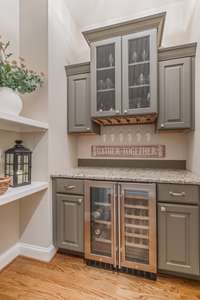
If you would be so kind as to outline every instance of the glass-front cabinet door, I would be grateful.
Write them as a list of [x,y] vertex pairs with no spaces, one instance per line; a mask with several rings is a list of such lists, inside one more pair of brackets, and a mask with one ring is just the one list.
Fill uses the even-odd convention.
[[120,246],[121,252],[119,256],[119,267],[124,267],[136,269],[149,272],[156,273],[157,266],[156,259],[157,255],[156,244],[156,188],[154,184],[121,184],[121,199],[119,199],[118,209],[119,207],[120,230],[121,234],[120,239]]
[[86,259],[98,261],[111,264],[116,265],[116,253],[115,249],[116,241],[115,242],[116,235],[115,231],[116,225],[116,218],[115,211],[116,213],[115,202],[115,185],[114,183],[87,181],[85,185],[86,189],[85,212],[85,257]]
[[123,114],[132,115],[153,113],[157,113],[157,33],[155,29],[147,31],[128,35],[122,37],[123,51],[122,59],[123,69]]
[[92,61],[91,65],[92,79],[92,116],[95,117],[108,116],[112,116],[117,114],[121,114],[121,36],[116,38],[109,39],[102,41],[94,42],[91,46],[91,53]]

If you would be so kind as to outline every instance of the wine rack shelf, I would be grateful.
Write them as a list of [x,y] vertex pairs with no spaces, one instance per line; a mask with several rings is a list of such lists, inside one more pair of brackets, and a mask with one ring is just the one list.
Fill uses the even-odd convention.
[[144,249],[149,249],[149,246],[147,245],[138,244],[127,242],[126,241],[126,246],[129,247],[137,248]]
[[107,207],[111,207],[111,204],[110,203],[98,202],[94,202],[95,205],[100,206]]
[[143,239],[148,239],[150,238],[146,235],[141,234],[129,233],[125,233],[126,237],[138,238]]
[[109,225],[110,227],[111,223],[110,221],[98,220],[94,220],[94,223],[106,225]]
[[126,203],[125,208],[136,209],[145,210],[149,210],[149,208],[144,206],[138,205],[127,205]]
[[139,220],[149,220],[149,217],[145,216],[141,216],[131,215],[126,214],[125,217],[125,218]]
[[112,242],[111,240],[100,238],[96,238],[94,239],[98,242],[109,244],[113,243]]
[[141,195],[126,195],[126,199],[130,199],[133,200],[134,198],[134,201],[139,200],[149,201],[149,199],[144,197],[143,195],[139,196]]
[[129,224],[125,224],[125,227],[130,228],[144,229],[148,230],[149,228],[149,226],[141,225]]

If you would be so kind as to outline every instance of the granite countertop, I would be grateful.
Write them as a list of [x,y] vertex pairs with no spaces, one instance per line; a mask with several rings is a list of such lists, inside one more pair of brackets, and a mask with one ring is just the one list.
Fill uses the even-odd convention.
[[66,170],[66,172],[62,174],[53,174],[52,177],[59,177],[81,179],[93,179],[97,180],[118,181],[132,182],[163,183],[186,184],[200,185],[200,176],[197,175],[189,171],[183,170],[159,169],[139,169],[129,168],[131,169],[125,168],[91,168],[82,167],[80,168],[75,168]]

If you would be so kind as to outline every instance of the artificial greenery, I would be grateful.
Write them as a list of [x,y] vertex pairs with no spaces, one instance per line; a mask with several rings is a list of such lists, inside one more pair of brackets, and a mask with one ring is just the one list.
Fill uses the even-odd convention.
[[20,58],[18,63],[16,60],[10,61],[12,62],[9,61],[12,56],[12,53],[8,53],[8,49],[10,45],[10,42],[4,43],[1,40],[1,36],[0,38],[0,87],[6,87],[10,88],[15,91],[21,93],[21,94],[30,93],[34,91],[39,87],[41,87],[44,81],[44,75],[43,73],[39,74],[33,71],[28,69],[25,64],[24,58]]

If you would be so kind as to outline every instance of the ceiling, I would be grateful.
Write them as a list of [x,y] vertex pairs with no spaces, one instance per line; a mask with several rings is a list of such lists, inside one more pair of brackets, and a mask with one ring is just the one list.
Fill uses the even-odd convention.
[[188,0],[66,0],[69,9],[72,16],[80,27],[83,30],[101,25],[105,25],[111,23],[115,20],[121,20],[127,18],[135,17],[143,15],[147,13],[154,13],[166,9],[168,6],[178,2],[185,2]]

